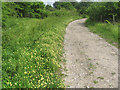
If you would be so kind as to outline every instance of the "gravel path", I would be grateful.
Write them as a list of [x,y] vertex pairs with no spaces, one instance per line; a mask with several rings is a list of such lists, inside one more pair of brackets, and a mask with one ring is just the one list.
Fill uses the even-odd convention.
[[66,29],[66,31],[64,43],[64,48],[65,52],[64,56],[66,60],[66,64],[63,66],[68,70],[64,70],[63,73],[68,75],[64,78],[66,86],[66,87],[73,88],[117,88],[118,86],[118,49],[115,47],[109,44],[103,39],[97,35],[90,32],[88,28],[84,26],[84,23],[86,19],[79,19],[81,20],[77,20],[70,23]]

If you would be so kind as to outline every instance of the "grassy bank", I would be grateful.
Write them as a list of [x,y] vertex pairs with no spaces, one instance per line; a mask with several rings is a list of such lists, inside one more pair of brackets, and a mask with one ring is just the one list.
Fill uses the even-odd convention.
[[96,22],[91,21],[88,19],[85,24],[86,24],[86,25],[90,30],[92,32],[97,34],[103,38],[108,42],[113,45],[117,47],[120,46],[120,42],[118,42],[118,24],[117,22],[114,26],[112,23],[108,22],[110,23],[106,23]]
[[58,16],[60,17],[54,16],[52,18],[52,16],[45,19],[40,19],[20,18],[9,18],[6,23],[7,23],[7,27],[3,28],[2,45],[2,52],[3,64],[2,68],[3,82],[2,81],[3,88],[46,88],[44,87],[51,88],[63,88],[64,86],[62,79],[61,80],[60,67],[61,67],[59,63],[60,63],[63,51],[63,41],[64,37],[65,29],[68,23],[79,18],[74,15],[72,16],[63,15],[65,16]]

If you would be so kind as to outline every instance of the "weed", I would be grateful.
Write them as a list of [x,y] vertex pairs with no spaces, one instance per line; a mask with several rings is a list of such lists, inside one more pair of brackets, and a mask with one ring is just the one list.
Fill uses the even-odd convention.
[[96,69],[95,64],[94,66],[91,62],[88,67],[89,70],[94,69]]
[[90,72],[89,75],[93,74],[93,72]]
[[99,65],[99,63],[95,63],[98,65]]
[[98,77],[98,79],[102,79],[103,81],[104,77]]
[[88,60],[91,60],[91,58],[88,58]]
[[93,81],[95,85],[96,84],[99,82],[95,80]]
[[110,74],[114,75],[117,73],[113,72]]

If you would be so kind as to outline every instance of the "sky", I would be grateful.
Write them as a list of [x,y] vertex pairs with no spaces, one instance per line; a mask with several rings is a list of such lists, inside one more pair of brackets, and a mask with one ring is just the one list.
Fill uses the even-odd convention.
[[[58,0],[42,0],[40,1],[47,2],[51,2],[60,1]],[[82,0],[75,0],[79,2],[80,1]]]
[[[58,0],[40,0],[43,1],[45,5],[49,4],[47,5],[52,5],[53,7],[53,3],[56,1],[60,1]],[[82,0],[75,0],[79,2],[80,1]]]
[[[53,6],[53,4],[55,1],[59,1],[59,0],[40,0],[40,1],[43,1],[46,6],[47,4]],[[101,1],[103,2],[104,1],[104,2],[118,2],[119,0],[91,0],[96,2],[101,2]],[[77,1],[80,2],[81,0],[75,0]],[[72,0],[71,0],[72,1]],[[73,1],[74,1],[74,0]]]

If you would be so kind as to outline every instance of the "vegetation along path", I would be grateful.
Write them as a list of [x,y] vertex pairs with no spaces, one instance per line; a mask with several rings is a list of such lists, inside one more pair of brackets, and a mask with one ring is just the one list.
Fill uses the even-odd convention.
[[64,44],[65,55],[66,63],[65,68],[68,70],[62,72],[67,75],[64,79],[65,81],[66,87],[75,88],[117,88],[118,86],[118,49],[115,47],[109,44],[103,39],[97,35],[90,32],[87,27],[84,26],[84,23],[86,19],[82,19],[71,22],[66,29],[66,32]]

